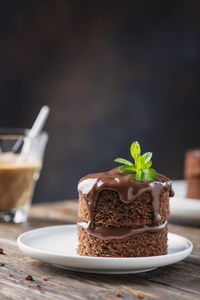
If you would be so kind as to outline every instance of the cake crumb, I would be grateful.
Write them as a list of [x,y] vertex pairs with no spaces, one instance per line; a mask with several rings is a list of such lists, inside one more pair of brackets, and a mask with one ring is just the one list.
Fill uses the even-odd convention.
[[145,297],[143,295],[139,293],[138,295],[137,293],[136,297],[139,299],[143,299]]
[[25,278],[26,280],[33,281],[33,279],[32,275],[27,275]]
[[22,282],[22,279],[19,279],[19,282]]
[[196,280],[193,278],[191,278],[190,281],[192,281],[192,282]]
[[122,297],[122,294],[118,291],[116,291],[115,296],[118,297]]
[[37,289],[40,290],[41,288],[40,284],[37,284]]
[[47,281],[47,277],[43,277],[42,279],[43,281]]
[[54,291],[52,292],[56,294],[58,292],[56,290],[52,290]]
[[148,300],[150,298],[146,297],[142,300]]
[[28,284],[28,288],[32,287],[30,286],[32,285]]
[[10,272],[8,275],[9,277],[13,277],[13,276]]
[[3,248],[0,248],[0,255],[5,255]]

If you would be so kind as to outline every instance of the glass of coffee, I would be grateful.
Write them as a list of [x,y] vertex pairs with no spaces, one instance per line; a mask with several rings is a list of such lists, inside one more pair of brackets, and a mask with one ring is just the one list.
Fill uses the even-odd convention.
[[[32,139],[26,140],[28,129],[20,129],[15,128],[13,129],[0,129],[0,221],[19,223],[24,222],[27,220],[28,213],[31,203],[36,182],[39,178],[40,173],[42,166],[43,158],[45,149],[48,139],[48,134],[44,132]],[[26,149],[26,152],[23,151],[25,145]],[[27,149],[27,142],[28,144],[28,152]]]

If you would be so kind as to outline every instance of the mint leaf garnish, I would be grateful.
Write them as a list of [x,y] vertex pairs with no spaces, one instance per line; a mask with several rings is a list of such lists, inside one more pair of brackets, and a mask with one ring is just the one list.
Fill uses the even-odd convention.
[[155,178],[157,173],[156,172],[152,167],[151,169],[152,163],[151,159],[152,157],[152,153],[150,152],[144,153],[146,154],[141,155],[141,151],[140,144],[136,141],[137,142],[133,142],[130,148],[130,153],[134,160],[134,163],[122,158],[119,158],[115,159],[115,162],[118,162],[124,165],[120,166],[118,170],[121,173],[132,174],[136,180],[140,182],[149,181],[153,181]]
[[146,164],[146,168],[149,169],[152,165],[152,161],[148,161]]
[[149,168],[145,169],[143,169],[143,175],[144,181],[150,181],[149,178],[155,178],[156,176],[156,171],[152,168],[147,169]]
[[140,171],[141,169],[145,168],[145,160],[143,156],[138,156],[135,161],[136,170]]
[[150,152],[146,152],[148,153],[143,154],[144,160],[145,158],[145,163],[146,163],[151,160],[152,156],[152,153]]
[[143,172],[139,171],[136,173],[136,180],[138,181],[142,181],[142,173]]
[[118,162],[129,166],[133,166],[133,163],[125,159],[121,158],[118,158],[113,161]]
[[139,143],[136,141],[137,142],[133,142],[130,148],[130,152],[134,160],[139,156],[141,151]]
[[135,174],[136,174],[136,168],[133,166],[124,165],[120,167],[119,167],[118,171],[122,173]]

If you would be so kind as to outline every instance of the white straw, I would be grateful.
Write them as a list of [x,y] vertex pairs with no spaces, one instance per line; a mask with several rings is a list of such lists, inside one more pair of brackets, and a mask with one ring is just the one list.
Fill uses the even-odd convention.
[[16,143],[14,145],[12,149],[12,152],[17,152],[24,140],[24,144],[22,148],[21,152],[23,155],[27,155],[30,149],[30,145],[31,139],[35,138],[36,136],[40,134],[43,128],[49,114],[50,110],[48,106],[43,106],[40,111],[32,127],[25,136],[25,137],[18,139]]
[[31,138],[33,138],[41,133],[42,130],[49,114],[50,110],[48,106],[43,106],[40,111],[30,131],[29,131],[27,136]]

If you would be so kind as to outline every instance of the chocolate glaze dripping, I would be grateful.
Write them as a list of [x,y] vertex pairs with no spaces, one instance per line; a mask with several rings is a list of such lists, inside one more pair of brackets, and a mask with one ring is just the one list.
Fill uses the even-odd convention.
[[87,175],[80,180],[78,186],[78,191],[82,193],[86,200],[88,209],[88,225],[87,230],[93,230],[94,214],[94,208],[99,192],[104,189],[109,189],[118,192],[121,201],[127,204],[135,200],[138,196],[147,191],[151,192],[153,200],[152,204],[154,213],[154,221],[155,225],[159,225],[161,218],[159,212],[159,206],[160,194],[163,189],[166,188],[169,190],[169,196],[172,197],[175,195],[172,189],[172,184],[171,180],[163,175],[158,173],[154,181],[150,182],[138,182],[133,178],[131,174],[118,173],[118,167],[107,172],[96,173]]
[[167,220],[166,222],[157,226],[145,226],[138,228],[129,227],[125,226],[120,227],[108,226],[110,227],[98,226],[92,230],[88,229],[88,225],[86,222],[82,222],[78,223],[78,226],[84,229],[91,235],[100,238],[104,240],[119,239],[123,239],[131,236],[137,234],[141,234],[145,232],[155,232],[163,230],[166,226],[167,224]]

